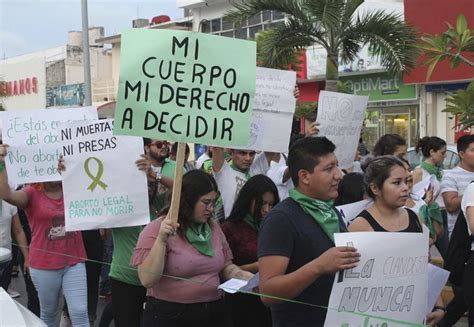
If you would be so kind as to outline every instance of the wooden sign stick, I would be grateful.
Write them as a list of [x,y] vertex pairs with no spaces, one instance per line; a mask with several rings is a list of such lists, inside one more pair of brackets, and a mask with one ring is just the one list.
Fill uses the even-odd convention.
[[178,144],[176,162],[176,167],[175,174],[173,182],[173,186],[171,203],[169,212],[169,216],[173,222],[177,222],[178,218],[180,202],[181,191],[182,187],[182,179],[184,166],[186,143],[179,142]]

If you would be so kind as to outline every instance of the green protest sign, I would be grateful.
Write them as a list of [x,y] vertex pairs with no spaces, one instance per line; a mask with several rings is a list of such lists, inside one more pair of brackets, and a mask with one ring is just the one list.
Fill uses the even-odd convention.
[[256,78],[256,50],[254,42],[191,32],[143,29],[131,29],[122,33],[121,64],[119,87],[115,118],[114,134],[142,136],[174,141],[227,146],[247,145],[253,108]]

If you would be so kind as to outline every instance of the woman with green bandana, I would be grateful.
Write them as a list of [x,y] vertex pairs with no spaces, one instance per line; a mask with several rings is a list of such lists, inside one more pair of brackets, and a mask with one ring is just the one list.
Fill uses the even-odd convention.
[[442,208],[444,208],[444,203],[440,194],[440,185],[443,174],[442,164],[446,156],[447,148],[446,142],[438,137],[434,136],[432,137],[424,137],[419,140],[415,149],[417,153],[421,152],[423,156],[423,159],[421,163],[413,172],[413,183],[415,184],[430,176],[435,176],[435,179],[431,182],[431,187],[433,190],[433,197],[434,201],[425,208],[423,212],[425,215],[423,218],[427,226],[430,227],[430,231],[435,238],[440,238],[443,234],[443,219],[446,219],[446,215],[442,216]]
[[[405,162],[394,156],[383,156],[374,159],[369,163],[365,171],[365,175],[367,186],[367,194],[373,199],[373,203],[368,209],[361,212],[348,228],[350,232],[391,232],[422,233],[423,229],[422,224],[415,212],[405,207],[406,203],[409,198],[410,180],[410,175],[405,166]],[[431,313],[427,317],[427,324],[433,326],[443,318],[445,311],[441,297]],[[426,251],[430,252],[427,246]]]
[[179,327],[192,326],[226,327],[231,326],[230,317],[224,304],[221,291],[216,288],[221,282],[233,278],[248,280],[254,275],[243,270],[232,263],[232,253],[221,229],[212,219],[217,196],[217,185],[213,177],[200,170],[194,170],[183,175],[178,223],[173,223],[169,216],[163,216],[150,223],[140,235],[131,263],[137,267],[140,280],[147,289],[147,300],[141,326]]
[[[264,175],[257,175],[250,178],[245,184],[241,190],[235,202],[230,215],[222,226],[222,228],[234,256],[234,263],[244,270],[254,273],[258,272],[257,244],[260,227],[264,219],[270,211],[279,201],[278,189],[271,179]],[[265,307],[257,296],[240,293],[232,294],[227,297],[227,302],[230,308],[234,326],[259,327],[272,326],[271,321],[271,315],[269,309]]]

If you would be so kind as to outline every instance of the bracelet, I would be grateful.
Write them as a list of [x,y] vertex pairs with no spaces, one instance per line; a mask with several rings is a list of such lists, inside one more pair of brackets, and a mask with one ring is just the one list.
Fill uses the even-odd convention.
[[446,308],[441,306],[435,306],[432,311],[433,312],[439,310],[444,311],[442,312],[446,313]]
[[5,168],[5,162],[4,161],[0,161],[0,172],[4,172],[3,171]]

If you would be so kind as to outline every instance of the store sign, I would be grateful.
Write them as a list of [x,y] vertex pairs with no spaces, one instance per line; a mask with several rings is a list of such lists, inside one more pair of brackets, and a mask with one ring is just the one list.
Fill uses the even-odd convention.
[[347,83],[352,89],[356,95],[369,95],[369,101],[379,101],[402,100],[412,100],[417,99],[416,85],[406,85],[402,83],[402,79],[398,76],[394,76],[384,73],[377,74],[359,76],[350,76],[340,77],[341,81]]
[[31,77],[26,78],[12,81],[0,82],[0,94],[3,96],[16,96],[30,94],[34,93],[38,93],[38,81],[37,77]]
[[85,98],[84,89],[84,83],[64,85],[52,88],[47,88],[46,92],[47,102],[47,107],[66,106],[82,106],[84,102]]

